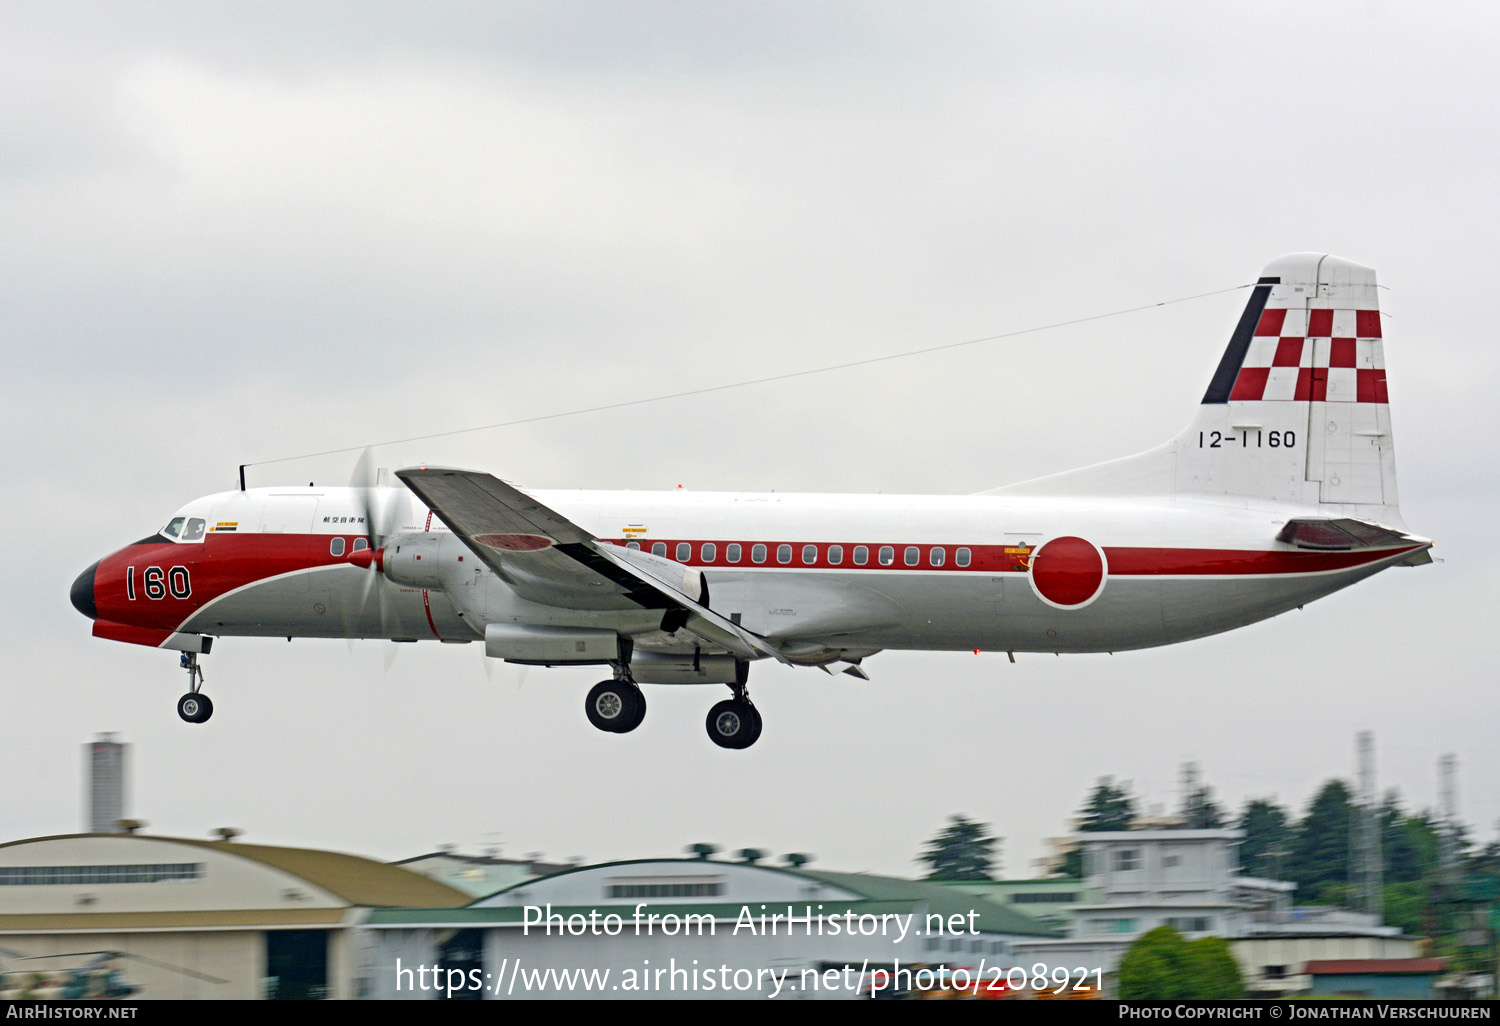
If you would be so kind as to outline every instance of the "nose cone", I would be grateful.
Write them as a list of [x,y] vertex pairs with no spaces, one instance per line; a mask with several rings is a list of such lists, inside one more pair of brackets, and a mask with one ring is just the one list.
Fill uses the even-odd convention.
[[71,587],[70,596],[72,603],[79,612],[91,619],[97,619],[97,609],[95,601],[95,577],[98,565],[97,561],[81,573]]

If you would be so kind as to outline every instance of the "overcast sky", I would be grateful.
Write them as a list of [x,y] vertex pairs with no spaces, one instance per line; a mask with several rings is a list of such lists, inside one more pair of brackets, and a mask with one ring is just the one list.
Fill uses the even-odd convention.
[[[1500,820],[1494,521],[1500,412],[1494,306],[1500,17],[1491,5],[796,3],[13,3],[0,10],[0,335],[4,344],[4,666],[0,705],[0,840],[81,829],[83,743],[102,730],[133,744],[130,811],[161,833],[194,836],[235,825],[250,839],[404,858],[446,843],[592,860],[676,853],[694,841],[815,853],[823,868],[902,873],[951,812],[983,820],[1005,839],[1005,872],[1021,876],[1103,773],[1127,779],[1150,804],[1176,805],[1180,763],[1195,759],[1224,803],[1271,795],[1299,811],[1328,777],[1353,778],[1355,732],[1375,731],[1379,782],[1419,809],[1436,803],[1438,757],[1456,754],[1462,815],[1487,840]],[[751,688],[767,725],[754,749],[727,753],[708,742],[702,717],[724,689],[651,687],[645,725],[623,738],[589,728],[581,699],[599,671],[489,669],[478,646],[405,645],[388,671],[383,644],[224,639],[204,662],[215,718],[191,727],[173,709],[186,681],[173,654],[93,639],[66,597],[75,574],[200,495],[233,487],[238,464],[594,406],[985,336],[1242,285],[1283,252],[1323,250],[1375,267],[1380,276],[1402,508],[1411,529],[1437,539],[1438,565],[1390,571],[1296,613],[1213,639],[1110,657],[886,653],[867,661],[871,682],[757,664]],[[906,361],[382,450],[387,467],[427,460],[477,467],[529,486],[965,493],[1155,446],[1187,423],[1245,300],[1243,291]],[[354,455],[252,467],[251,484],[346,482]]]

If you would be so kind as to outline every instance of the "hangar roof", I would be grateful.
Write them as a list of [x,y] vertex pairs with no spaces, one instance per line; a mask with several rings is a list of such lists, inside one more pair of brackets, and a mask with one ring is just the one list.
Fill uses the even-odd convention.
[[60,835],[27,839],[0,844],[0,850],[46,841],[83,841],[94,837],[116,842],[136,840],[186,845],[256,862],[299,878],[354,906],[447,908],[468,904],[471,896],[418,873],[359,856],[322,850],[251,844],[236,841],[206,840],[135,834],[111,833]]
[[[931,914],[967,916],[971,910],[977,913],[974,926],[983,933],[1051,938],[1061,936],[1059,931],[1031,917],[976,895],[932,882],[856,873],[844,873],[694,858],[625,860],[577,867],[510,887],[462,909],[453,909],[433,914],[419,909],[376,911],[369,920],[372,925],[423,924],[509,925],[522,922],[523,906],[492,903],[498,897],[514,891],[531,891],[559,877],[632,868],[646,870],[653,866],[704,869],[711,867],[785,875],[839,889],[853,898],[818,897],[824,915],[841,915],[848,910],[858,914],[905,913],[920,903]],[[651,898],[652,909],[668,910],[679,915],[703,915],[732,919],[740,915],[742,904],[731,901],[706,901],[699,899]],[[578,913],[587,914],[593,909],[616,909],[621,906],[603,903],[553,905],[551,911],[565,916]]]

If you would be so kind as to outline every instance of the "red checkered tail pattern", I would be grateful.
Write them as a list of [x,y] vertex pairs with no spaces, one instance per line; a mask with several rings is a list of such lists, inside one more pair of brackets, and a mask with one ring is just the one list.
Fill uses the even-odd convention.
[[1326,515],[1351,515],[1399,527],[1394,452],[1375,271],[1328,254],[1299,253],[1271,262],[1254,286],[1190,427],[1171,443],[1139,455],[997,490],[1037,494],[1158,495],[1221,497],[1229,501],[1262,500],[1301,507]]

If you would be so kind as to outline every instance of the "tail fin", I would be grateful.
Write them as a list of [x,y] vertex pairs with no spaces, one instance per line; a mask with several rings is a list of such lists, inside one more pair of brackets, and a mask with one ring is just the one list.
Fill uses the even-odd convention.
[[1398,526],[1396,479],[1375,271],[1325,254],[1292,254],[1272,262],[1255,285],[1191,426],[1172,443],[1139,455],[997,490],[1035,494],[1171,494],[1271,500],[1304,506],[1331,516],[1351,515]]

